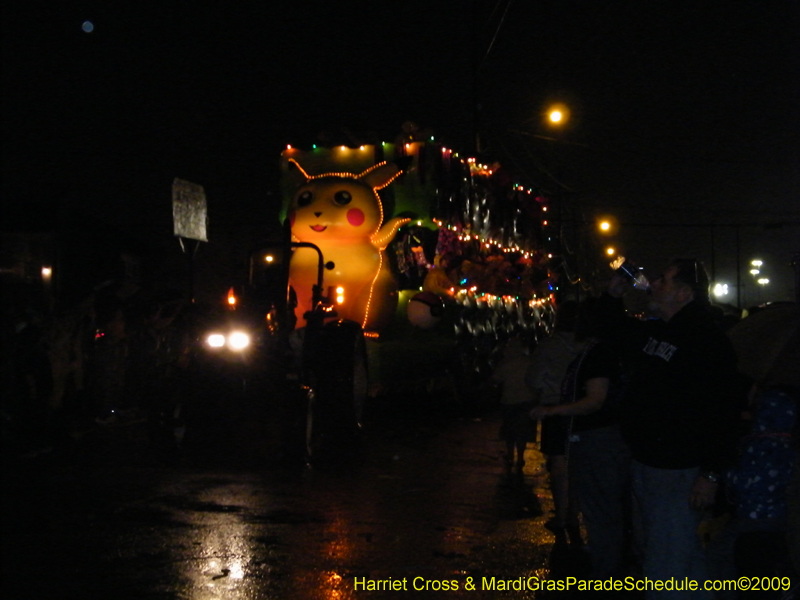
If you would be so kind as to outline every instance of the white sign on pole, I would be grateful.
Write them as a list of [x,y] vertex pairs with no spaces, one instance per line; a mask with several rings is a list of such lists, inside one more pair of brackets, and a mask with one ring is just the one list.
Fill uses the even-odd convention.
[[177,237],[207,242],[207,230],[208,222],[206,196],[202,186],[175,177],[172,188],[172,198],[174,233]]

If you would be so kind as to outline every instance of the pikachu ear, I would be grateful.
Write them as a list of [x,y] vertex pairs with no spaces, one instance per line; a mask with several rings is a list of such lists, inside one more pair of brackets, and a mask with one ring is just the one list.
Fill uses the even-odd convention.
[[292,164],[302,175],[306,181],[310,179],[310,177],[295,159],[294,159],[289,158],[288,163],[291,167]]
[[357,176],[357,178],[363,181],[368,185],[375,190],[379,190],[387,186],[403,172],[399,166],[393,163],[383,162],[368,169]]

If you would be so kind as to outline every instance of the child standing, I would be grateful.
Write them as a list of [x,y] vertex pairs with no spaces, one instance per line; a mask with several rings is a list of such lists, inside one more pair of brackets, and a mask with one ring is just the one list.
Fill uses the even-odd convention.
[[500,436],[506,443],[505,465],[509,476],[513,468],[518,476],[522,476],[525,463],[524,454],[528,442],[536,442],[536,423],[529,418],[529,412],[533,406],[533,391],[526,385],[525,378],[530,362],[530,353],[526,345],[520,338],[516,337],[511,339],[506,346],[503,359],[494,371],[493,378],[497,383],[502,384],[501,401],[503,422],[500,431]]

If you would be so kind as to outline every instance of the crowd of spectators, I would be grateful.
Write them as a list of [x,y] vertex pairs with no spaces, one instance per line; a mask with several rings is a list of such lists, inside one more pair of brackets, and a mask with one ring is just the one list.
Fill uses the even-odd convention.
[[2,324],[3,339],[1,413],[3,447],[13,454],[33,454],[49,451],[60,444],[69,444],[98,427],[105,427],[147,418],[154,409],[164,383],[180,370],[181,358],[188,353],[184,313],[185,303],[174,297],[121,297],[112,285],[94,291],[82,303],[63,311],[47,311],[33,303],[12,303],[4,306]]
[[[604,294],[583,299],[573,320],[574,302],[562,301],[557,313],[561,324],[552,337],[535,347],[527,365],[527,387],[517,391],[517,403],[534,400],[529,418],[541,421],[541,449],[546,458],[555,513],[544,525],[556,533],[556,544],[574,544],[587,552],[591,567],[584,575],[594,579],[632,575],[656,579],[732,580],[742,576],[792,576],[799,565],[791,563],[799,542],[789,524],[799,522],[795,463],[798,455],[796,412],[800,389],[752,381],[737,370],[737,355],[726,331],[734,321],[708,302],[708,277],[701,262],[693,259],[676,259],[649,286],[647,314],[638,318],[627,316],[622,299],[630,288],[622,276],[614,273]],[[716,594],[720,599],[737,597],[730,590]],[[584,540],[577,523],[578,513],[588,539]],[[700,589],[696,598],[710,598],[715,595]],[[671,597],[653,590],[647,598]],[[515,441],[508,440],[510,461]],[[679,597],[695,597],[684,589]]]

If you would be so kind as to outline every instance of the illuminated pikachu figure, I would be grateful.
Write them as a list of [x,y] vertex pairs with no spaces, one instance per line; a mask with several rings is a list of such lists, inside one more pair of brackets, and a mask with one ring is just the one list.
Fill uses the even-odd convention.
[[[293,240],[312,243],[319,247],[326,263],[334,262],[334,269],[324,271],[324,292],[334,304],[339,318],[355,321],[368,331],[378,330],[392,318],[396,304],[396,282],[390,270],[384,250],[399,228],[411,219],[395,218],[383,224],[384,213],[377,191],[389,185],[402,171],[395,164],[380,163],[357,175],[350,173],[331,173],[309,176],[296,161],[290,159],[306,179],[294,195],[288,214]],[[317,276],[318,254],[311,248],[297,248],[292,255],[289,278],[297,297],[298,304],[295,313],[300,327],[304,324],[303,315],[311,309],[311,292]]]

